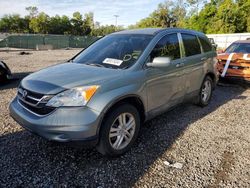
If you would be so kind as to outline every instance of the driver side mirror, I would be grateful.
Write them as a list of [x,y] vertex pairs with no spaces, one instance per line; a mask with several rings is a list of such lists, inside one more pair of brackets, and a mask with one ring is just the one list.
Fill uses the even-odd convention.
[[153,67],[158,68],[168,67],[170,65],[171,59],[168,57],[158,57],[154,58],[152,63],[149,63],[145,64],[149,67]]

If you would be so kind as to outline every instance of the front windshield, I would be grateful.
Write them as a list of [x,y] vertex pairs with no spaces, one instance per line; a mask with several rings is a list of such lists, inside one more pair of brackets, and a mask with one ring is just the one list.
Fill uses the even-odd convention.
[[250,43],[234,43],[228,47],[225,52],[228,53],[250,53]]
[[135,64],[137,60],[140,56],[152,38],[151,35],[126,34],[128,35],[122,34],[113,34],[115,35],[110,35],[103,38],[99,40],[86,49],[73,59],[74,63],[86,64],[94,66],[99,66],[108,68],[112,68],[123,69],[128,68]]

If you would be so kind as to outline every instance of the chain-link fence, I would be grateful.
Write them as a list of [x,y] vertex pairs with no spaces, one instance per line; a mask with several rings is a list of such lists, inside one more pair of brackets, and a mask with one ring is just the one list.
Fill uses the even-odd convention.
[[35,49],[40,45],[50,45],[53,49],[68,48],[85,48],[98,39],[98,37],[86,36],[81,36],[61,35],[32,35],[28,34],[26,35],[11,35],[4,39],[0,41],[0,48],[6,47],[13,48],[34,49]]

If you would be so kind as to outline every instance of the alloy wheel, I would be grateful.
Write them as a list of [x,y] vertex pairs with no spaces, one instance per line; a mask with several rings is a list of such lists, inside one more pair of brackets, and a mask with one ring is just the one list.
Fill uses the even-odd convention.
[[203,85],[201,94],[201,98],[203,102],[207,102],[209,99],[211,94],[212,88],[211,82],[208,80],[206,80]]
[[122,113],[116,118],[112,125],[110,129],[109,136],[109,141],[112,148],[116,150],[120,150],[128,146],[132,139],[135,133],[136,124],[135,119],[135,118],[132,114],[128,113]]

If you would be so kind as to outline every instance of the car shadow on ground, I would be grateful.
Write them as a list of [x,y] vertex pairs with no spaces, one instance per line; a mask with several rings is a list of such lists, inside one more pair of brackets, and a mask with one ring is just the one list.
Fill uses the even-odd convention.
[[202,108],[188,104],[183,105],[161,115],[146,123],[142,126],[141,133],[135,146],[127,153],[119,158],[109,159],[101,155],[92,149],[73,148],[65,145],[52,143],[23,130],[19,132],[11,133],[0,137],[0,165],[1,169],[0,176],[0,186],[7,187],[25,186],[29,185],[45,187],[53,186],[58,187],[95,186],[108,187],[116,186],[121,187],[129,187],[134,185],[145,173],[153,163],[167,151],[171,149],[172,144],[183,134],[189,125],[206,116],[224,104],[233,99],[241,99],[242,93],[245,89],[241,87],[225,87],[219,86],[216,90],[209,106]]
[[17,88],[21,80],[32,72],[24,72],[20,73],[14,73],[12,74],[12,78],[6,82],[4,83],[0,83],[0,90],[12,89]]

